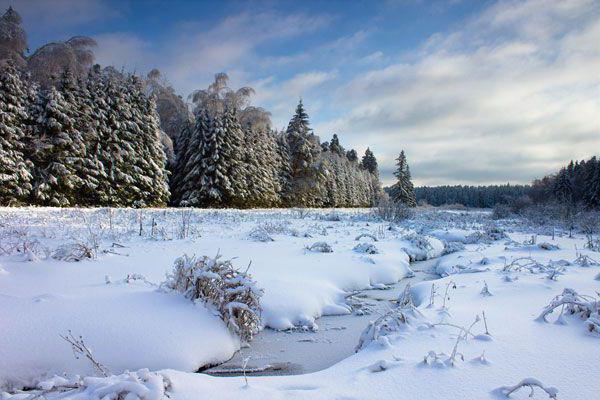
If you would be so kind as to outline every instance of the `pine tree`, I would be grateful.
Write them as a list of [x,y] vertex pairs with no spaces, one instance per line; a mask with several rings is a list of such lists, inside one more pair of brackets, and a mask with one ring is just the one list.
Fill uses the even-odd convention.
[[217,207],[234,206],[244,206],[244,201],[248,194],[245,174],[243,168],[244,153],[243,148],[243,132],[233,109],[227,108],[224,113],[213,118],[210,128],[204,138],[202,156],[202,180],[201,193],[203,206]]
[[346,155],[347,159],[352,162],[355,163],[358,161],[358,156],[356,150],[352,149],[346,153]]
[[290,192],[287,197],[291,205],[298,206],[320,206],[323,197],[321,184],[324,178],[322,172],[317,162],[317,158],[320,152],[320,145],[309,129],[309,122],[308,115],[305,111],[301,100],[300,101],[286,131],[288,144],[290,150],[291,172],[292,181]]
[[45,98],[44,108],[40,119],[39,134],[39,147],[35,155],[35,161],[36,167],[34,197],[39,204],[63,207],[74,205],[78,203],[78,189],[83,185],[82,174],[86,154],[84,141],[76,126],[77,117],[76,106],[73,102],[73,97],[66,98],[54,86],[48,92]]
[[278,204],[280,188],[277,175],[277,161],[275,137],[270,132],[256,131],[248,128],[245,133],[245,154],[244,167],[248,188],[248,197],[244,207],[272,207]]
[[337,134],[333,134],[333,136],[329,145],[329,150],[333,153],[337,154],[341,156],[345,154],[345,150],[343,148],[340,144]]
[[398,181],[391,187],[391,197],[394,202],[402,203],[410,207],[416,207],[416,200],[413,183],[412,184],[410,171],[404,151],[402,150],[399,156],[396,160],[396,164],[397,168],[394,174]]
[[127,81],[127,91],[132,114],[129,128],[134,134],[136,138],[134,145],[136,155],[134,160],[135,166],[135,184],[139,189],[140,197],[134,200],[133,204],[139,206],[162,206],[166,204],[169,197],[169,193],[167,180],[168,174],[166,170],[166,157],[161,140],[162,133],[154,99],[145,95],[139,78],[131,75]]
[[275,135],[276,147],[276,154],[277,176],[280,190],[279,191],[280,205],[289,206],[293,203],[291,196],[292,192],[292,177],[291,154],[287,139],[285,132],[280,132]]
[[562,168],[556,177],[554,187],[554,194],[559,201],[563,203],[571,204],[573,201],[573,191],[572,184],[571,180],[569,176],[569,169],[565,168]]
[[375,157],[371,150],[367,148],[361,162],[362,167],[368,171],[373,174],[378,174],[378,165]]
[[108,166],[105,162],[109,159],[108,154],[105,150],[106,146],[104,139],[109,136],[109,125],[108,116],[110,112],[110,106],[107,100],[106,85],[106,80],[103,76],[99,66],[95,65],[89,72],[85,87],[82,84],[82,114],[86,128],[84,134],[86,145],[87,160],[90,173],[84,183],[82,190],[82,204],[97,206],[103,205],[108,206],[114,205],[113,191],[109,175]]
[[31,175],[30,171],[31,165],[24,157],[24,124],[27,118],[25,105],[26,93],[21,80],[13,64],[9,61],[0,71],[0,205],[15,205],[25,202],[31,190]]
[[585,176],[584,180],[586,189],[584,196],[585,201],[588,207],[593,208],[600,208],[600,161],[594,156],[586,163]]

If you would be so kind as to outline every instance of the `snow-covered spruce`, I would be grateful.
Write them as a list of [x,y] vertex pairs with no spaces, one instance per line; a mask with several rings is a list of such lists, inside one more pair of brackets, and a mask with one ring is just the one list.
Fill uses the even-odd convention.
[[222,260],[219,255],[213,258],[204,256],[199,259],[185,255],[175,260],[173,272],[162,285],[162,287],[182,293],[187,298],[194,301],[199,300],[216,309],[227,326],[244,341],[249,342],[261,327],[261,313],[260,298],[264,291],[257,287],[256,283],[248,273],[240,271],[233,266],[231,260]]

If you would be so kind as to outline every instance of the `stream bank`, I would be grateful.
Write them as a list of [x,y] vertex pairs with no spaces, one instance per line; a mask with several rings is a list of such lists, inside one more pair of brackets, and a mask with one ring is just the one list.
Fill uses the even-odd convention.
[[398,298],[407,285],[438,278],[438,276],[428,272],[437,259],[412,263],[411,268],[415,273],[414,277],[403,279],[384,290],[378,289],[363,290],[352,296],[352,301],[354,310],[353,314],[323,316],[316,321],[319,327],[317,331],[294,330],[280,331],[269,329],[262,330],[247,347],[239,350],[229,361],[202,371],[204,373],[215,376],[239,376],[244,374],[244,369],[248,376],[281,375],[291,375],[315,372],[329,367],[353,354],[361,333],[370,322],[388,310],[392,305],[391,301]]

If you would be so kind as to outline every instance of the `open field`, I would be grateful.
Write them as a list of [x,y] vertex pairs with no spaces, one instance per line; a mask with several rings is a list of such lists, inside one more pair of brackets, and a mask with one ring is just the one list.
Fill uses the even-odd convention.
[[[592,399],[600,390],[595,366],[600,363],[598,302],[600,254],[585,248],[585,236],[547,228],[535,228],[518,219],[493,221],[488,211],[449,211],[420,208],[414,217],[395,225],[381,220],[367,209],[316,210],[66,209],[40,208],[1,208],[0,213],[0,378],[4,399],[25,399],[36,391],[18,392],[22,388],[46,388],[46,396],[96,398],[128,394],[152,400],[166,393],[173,399],[189,399],[199,392],[211,399],[343,398],[348,399],[413,398],[503,398],[505,390],[497,389],[531,377],[559,390],[559,398]],[[318,372],[300,375],[248,377],[214,377],[194,371],[228,361],[241,346],[240,339],[224,324],[215,309],[199,301],[193,302],[162,284],[173,269],[174,260],[184,254],[232,259],[234,266],[251,274],[262,291],[261,333],[254,339],[259,350],[241,352],[251,357],[245,368],[264,367],[257,355],[269,348],[269,340],[289,340],[289,346],[279,344],[273,348],[299,347],[307,359],[319,356],[333,342],[358,344],[358,352]],[[99,374],[88,358],[74,358],[70,345],[62,337],[70,332],[82,338],[111,377],[94,379],[74,377]],[[562,304],[544,320],[540,315],[568,287]],[[361,335],[353,333],[352,321],[377,321]],[[510,397],[523,399],[530,393],[526,387]],[[549,397],[539,387],[535,398]],[[245,357],[236,356],[241,369]]]

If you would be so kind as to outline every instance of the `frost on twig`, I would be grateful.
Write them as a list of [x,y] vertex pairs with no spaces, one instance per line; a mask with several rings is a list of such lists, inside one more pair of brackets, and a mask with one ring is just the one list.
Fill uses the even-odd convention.
[[109,376],[109,371],[106,366],[97,361],[94,357],[91,351],[87,346],[84,341],[82,336],[75,337],[70,329],[66,336],[60,335],[61,338],[68,342],[71,346],[74,355],[76,359],[78,359],[83,356],[90,361],[95,371],[105,377]]
[[558,320],[562,322],[564,313],[575,315],[579,315],[582,319],[586,319],[587,328],[589,332],[600,336],[600,300],[590,296],[580,295],[574,290],[566,287],[561,294],[553,298],[549,305],[547,305],[536,320],[547,322],[547,316],[559,307],[561,311]]
[[544,391],[551,399],[557,399],[558,390],[553,387],[548,387],[544,386],[542,382],[534,378],[526,378],[513,386],[504,386],[497,389],[496,390],[507,397],[508,397],[513,393],[525,387],[529,388],[530,392],[529,397],[533,397],[534,393],[534,388],[537,387]]

